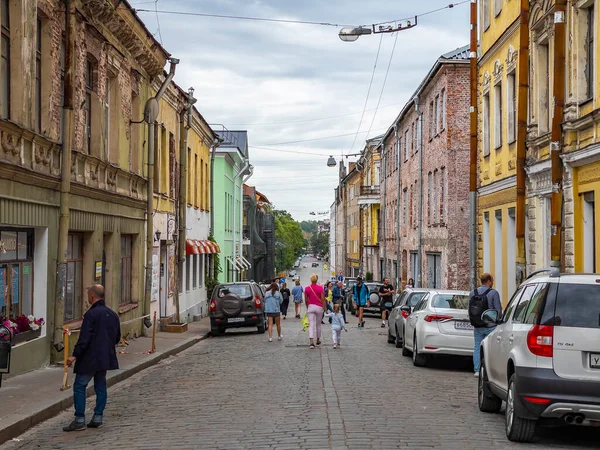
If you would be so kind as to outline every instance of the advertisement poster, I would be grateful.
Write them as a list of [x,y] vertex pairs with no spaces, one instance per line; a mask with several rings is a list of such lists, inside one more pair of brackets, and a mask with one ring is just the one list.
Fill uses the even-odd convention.
[[154,247],[153,250],[152,261],[153,259],[152,272],[152,284],[151,301],[154,302],[159,300],[159,286],[160,282],[159,278],[160,270],[160,247]]

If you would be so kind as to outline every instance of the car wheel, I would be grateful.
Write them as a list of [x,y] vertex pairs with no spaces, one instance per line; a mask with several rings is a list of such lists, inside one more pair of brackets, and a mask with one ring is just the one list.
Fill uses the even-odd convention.
[[415,335],[413,341],[413,347],[412,358],[414,366],[421,367],[426,366],[427,356],[423,355],[418,352],[418,346],[416,334]]
[[391,344],[395,342],[395,338],[391,335],[391,329],[392,328],[388,327],[388,336],[387,341],[390,345]]
[[396,348],[401,348],[403,347],[403,343],[398,332],[397,327],[396,328],[395,344]]
[[223,334],[224,334],[224,330],[222,328],[214,326],[211,326],[211,334],[213,337],[220,336]]
[[478,404],[480,411],[488,413],[497,413],[501,410],[502,400],[492,393],[489,388],[488,382],[489,382],[486,369],[482,360],[479,376],[478,385]]
[[266,325],[264,322],[258,325],[258,333],[260,334],[264,334],[266,330]]
[[515,400],[518,395],[518,387],[516,381],[516,377],[513,373],[509,381],[508,393],[506,405],[505,426],[506,424],[506,435],[509,440],[515,442],[532,442],[535,436],[536,426],[536,421],[519,417],[515,414]]
[[403,332],[403,340],[402,355],[407,357],[410,356],[411,356],[411,351],[407,348],[406,343],[405,329]]

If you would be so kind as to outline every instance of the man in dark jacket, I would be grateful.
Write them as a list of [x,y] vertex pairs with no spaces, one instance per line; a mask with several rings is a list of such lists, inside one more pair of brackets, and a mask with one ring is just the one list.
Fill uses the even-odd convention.
[[86,426],[92,428],[98,428],[102,426],[103,413],[107,400],[107,391],[106,374],[107,370],[114,370],[119,368],[115,347],[121,339],[120,328],[120,323],[118,315],[105,305],[103,285],[93,285],[88,288],[88,301],[92,307],[85,313],[78,341],[74,348],[72,356],[68,358],[67,363],[69,367],[75,363],[74,371],[76,375],[73,387],[74,395],[75,418],[71,424],[63,428],[64,431],[78,431],[86,429],[85,419],[86,389],[90,381],[94,378],[94,387],[96,395],[96,405],[93,418]]

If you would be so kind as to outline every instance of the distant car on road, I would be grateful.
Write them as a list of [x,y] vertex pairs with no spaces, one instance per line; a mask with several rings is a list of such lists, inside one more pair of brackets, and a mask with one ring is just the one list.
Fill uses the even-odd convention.
[[289,277],[292,278],[296,276],[297,275],[297,271],[295,270],[291,270],[289,273]]
[[312,265],[312,267],[319,267],[319,263],[317,262],[313,262]]
[[402,307],[407,305],[413,308],[429,291],[429,289],[419,288],[406,288],[395,300],[392,311],[390,314],[388,324],[388,343],[394,343],[398,349],[403,346],[403,340],[405,321],[408,317],[410,313],[406,310],[402,312]]
[[308,264],[304,263],[303,266],[303,268],[308,268]]
[[478,407],[483,412],[496,413],[500,411],[502,402],[506,400],[505,428],[508,440],[519,442],[530,442],[535,438],[536,426],[562,423],[581,426],[600,426],[600,277],[596,274],[560,274],[558,270],[549,269],[532,273],[515,292],[502,315],[498,315],[497,311],[485,311],[481,317],[485,322],[498,324],[480,346],[481,362],[478,389]]
[[239,282],[237,283],[227,283],[217,285],[213,291],[209,305],[209,313],[212,335],[216,336],[224,334],[227,328],[251,327],[256,327],[259,333],[264,333],[267,326],[267,319],[264,309],[264,291],[254,282]]
[[410,313],[405,323],[403,340],[404,344],[402,354],[407,357],[412,354],[413,364],[417,366],[425,366],[429,358],[439,354],[465,356],[472,356],[474,343],[473,327],[470,322],[468,315],[469,292],[452,290],[431,290],[412,308],[408,305],[403,306],[401,310]]

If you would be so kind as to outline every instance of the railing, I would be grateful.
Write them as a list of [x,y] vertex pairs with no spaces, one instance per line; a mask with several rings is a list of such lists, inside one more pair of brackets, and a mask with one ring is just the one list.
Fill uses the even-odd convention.
[[360,195],[379,195],[380,193],[380,187],[378,186],[360,186]]

